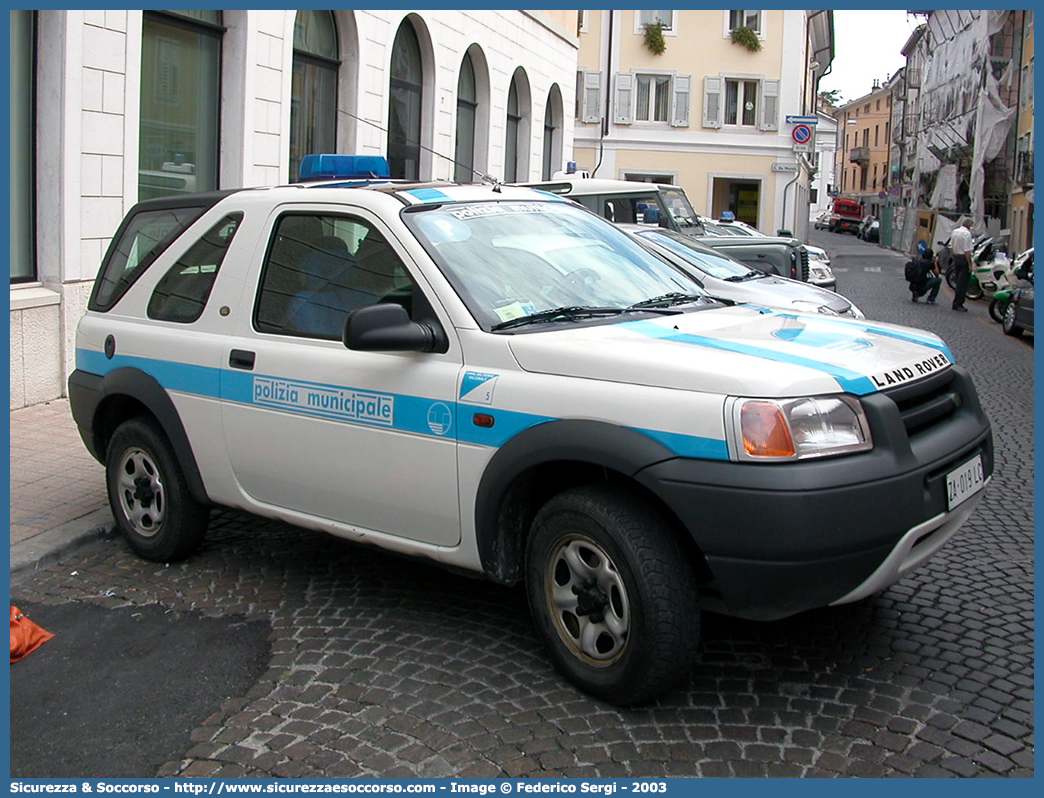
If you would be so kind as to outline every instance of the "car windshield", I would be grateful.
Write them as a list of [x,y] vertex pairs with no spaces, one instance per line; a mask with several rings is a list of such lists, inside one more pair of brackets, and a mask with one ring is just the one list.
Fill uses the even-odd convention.
[[560,310],[572,320],[611,317],[613,313],[654,312],[651,308],[633,308],[656,298],[662,307],[707,298],[692,279],[648,251],[610,223],[570,203],[549,201],[503,201],[448,205],[403,214],[407,224],[436,261],[484,330],[503,329],[506,322],[537,316],[542,321],[559,321],[559,317],[546,312]]
[[697,230],[701,227],[699,218],[682,190],[677,188],[661,187],[660,194],[669,212],[679,227],[684,230],[689,228]]
[[676,234],[671,231],[642,231],[636,234],[643,239],[648,240],[668,250],[703,273],[718,279],[733,281],[766,277],[765,273],[753,269],[734,259],[705,247],[685,236]]

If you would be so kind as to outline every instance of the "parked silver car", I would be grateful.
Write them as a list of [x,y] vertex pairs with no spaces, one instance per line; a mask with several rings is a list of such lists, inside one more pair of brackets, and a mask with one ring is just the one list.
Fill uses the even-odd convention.
[[817,312],[859,318],[865,315],[849,300],[836,292],[798,281],[775,275],[766,274],[688,236],[669,230],[625,224],[618,226],[630,232],[651,249],[683,270],[698,281],[711,295],[739,302],[757,303],[772,307],[783,307],[804,312]]

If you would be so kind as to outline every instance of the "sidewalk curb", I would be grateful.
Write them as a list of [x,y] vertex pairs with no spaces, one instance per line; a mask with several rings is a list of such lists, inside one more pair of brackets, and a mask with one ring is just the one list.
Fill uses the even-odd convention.
[[116,536],[115,525],[110,508],[104,507],[26,540],[11,546],[10,565],[10,578],[12,583],[26,574],[59,561],[66,555],[98,539]]

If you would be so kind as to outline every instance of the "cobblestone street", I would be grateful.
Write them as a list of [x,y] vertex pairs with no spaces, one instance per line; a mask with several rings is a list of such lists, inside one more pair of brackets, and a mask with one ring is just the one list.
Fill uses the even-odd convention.
[[926,566],[883,593],[856,604],[819,610],[774,623],[752,623],[705,614],[701,654],[688,685],[639,710],[619,710],[580,694],[551,667],[531,625],[524,593],[235,511],[217,510],[201,554],[167,568],[138,558],[119,539],[100,540],[56,565],[26,575],[11,588],[16,599],[44,605],[84,602],[112,609],[159,606],[179,614],[269,623],[270,660],[258,682],[199,720],[184,751],[144,776],[285,777],[403,776],[774,777],[1033,776],[1033,346],[1004,336],[979,302],[966,315],[908,302],[899,255],[835,234],[817,234],[813,241],[831,248],[841,290],[874,319],[927,327],[944,336],[960,362],[970,367],[994,429],[997,471],[987,495],[963,531]]

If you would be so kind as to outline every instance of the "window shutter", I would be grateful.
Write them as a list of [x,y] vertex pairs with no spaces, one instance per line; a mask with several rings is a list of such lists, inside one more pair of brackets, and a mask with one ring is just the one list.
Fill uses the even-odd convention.
[[671,117],[671,125],[675,127],[689,127],[691,92],[691,77],[686,75],[676,75],[673,80],[672,110]]
[[629,73],[617,73],[616,78],[615,105],[614,122],[618,124],[631,124],[633,120],[632,100],[633,90],[633,75]]
[[602,95],[602,72],[585,72],[584,77],[581,121],[585,123],[598,123],[601,119]]
[[764,80],[761,87],[762,93],[762,120],[760,129],[764,131],[774,131],[779,129],[778,120],[779,88],[780,80]]
[[704,77],[703,127],[718,128],[722,127],[722,99],[723,79],[719,77],[708,77]]

